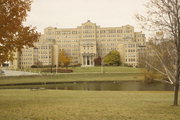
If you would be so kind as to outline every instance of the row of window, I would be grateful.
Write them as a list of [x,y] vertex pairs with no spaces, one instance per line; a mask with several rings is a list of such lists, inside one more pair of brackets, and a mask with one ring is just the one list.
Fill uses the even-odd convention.
[[97,31],[97,33],[133,33],[135,31],[131,30],[99,30],[101,31]]
[[51,46],[39,46],[38,49],[51,49]]
[[[95,31],[93,30],[83,30],[85,31],[80,32],[82,31],[60,31],[50,32],[46,32],[46,34],[51,35],[55,34],[58,35],[70,35],[70,34],[74,35],[84,33],[95,33]],[[96,33],[104,34],[104,33],[108,34],[119,33],[132,33],[135,31],[131,30],[97,30]],[[146,35],[142,34],[136,34],[137,37],[143,37]]]
[[91,37],[96,37],[93,35],[83,35],[84,38]]
[[[134,39],[134,34],[109,34],[111,35],[107,34],[103,34],[101,35],[83,35],[82,37],[94,37],[100,38],[109,37],[121,37],[122,38],[123,37],[125,39]],[[81,38],[81,37],[80,35],[76,36],[66,35],[62,36],[56,36],[57,39],[68,38]],[[136,41],[144,41],[144,39],[138,38],[136,38]],[[54,41],[56,39],[49,38],[46,40],[50,41]]]
[[24,56],[32,56],[32,54],[25,53],[27,54],[21,54],[22,58]]
[[80,54],[78,53],[74,53],[74,52],[68,55],[73,56],[73,55],[76,56]]
[[32,52],[32,50],[30,49],[23,49],[23,52]]
[[49,51],[40,51],[37,53],[42,54],[49,54]]
[[84,46],[83,49],[86,50],[93,50],[93,46]]
[[127,48],[133,48],[139,45],[135,44],[128,44],[124,46]]
[[90,30],[87,30],[83,31],[83,33],[94,33],[94,31]]
[[50,35],[52,34],[61,35],[67,35],[74,34],[72,35],[80,34],[80,32],[76,31],[56,31],[54,32],[48,33],[50,32],[46,33]]
[[136,55],[134,54],[128,54],[130,55],[126,55],[126,57],[136,57]]
[[32,60],[32,58],[21,58],[21,60]]
[[62,35],[57,37],[58,39],[63,38],[80,38],[82,36],[78,35],[80,36],[76,35],[75,36],[73,35],[74,36],[68,35]]
[[145,34],[135,34],[135,37],[145,37]]
[[102,43],[104,44],[99,44],[99,46],[102,46],[99,48],[103,48],[103,47],[108,48],[110,46],[117,46],[117,44],[115,43]]
[[136,59],[134,58],[130,58],[125,60],[127,61],[125,62],[136,62]]
[[129,50],[125,50],[125,52],[136,52],[136,49],[127,49]]
[[26,65],[28,65],[26,64],[32,65],[32,62],[22,62],[19,64]]
[[[108,35],[104,34],[106,35],[98,35],[95,37],[99,37],[97,38],[102,37],[122,37],[122,35]],[[58,39],[65,38],[81,38],[81,36],[66,36],[68,35],[64,36],[57,37]],[[94,35],[83,35],[83,37],[94,37],[96,36]],[[124,37],[127,37],[127,35],[124,35]],[[128,36],[131,37],[132,37],[132,35]],[[50,39],[49,41],[51,41]]]
[[43,59],[52,58],[50,57],[52,56],[39,56],[39,60],[40,58]]
[[82,28],[84,29],[94,29],[96,27],[93,26],[87,25]]
[[128,63],[128,65],[136,67],[134,66],[138,66],[137,65],[136,63]]
[[118,48],[110,47],[112,48],[104,48],[100,49],[100,52],[104,52],[114,50],[118,50]]
[[105,41],[103,42],[108,41],[106,42],[110,41],[114,41],[120,40],[122,39],[97,39],[97,41]]
[[75,40],[70,39],[66,40],[57,40],[58,42],[67,43],[74,42],[78,42],[80,40]]

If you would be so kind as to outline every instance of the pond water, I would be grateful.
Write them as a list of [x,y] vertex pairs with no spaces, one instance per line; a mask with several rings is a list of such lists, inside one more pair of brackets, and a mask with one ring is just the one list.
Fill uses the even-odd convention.
[[173,86],[168,84],[160,83],[162,82],[157,82],[149,83],[141,81],[98,81],[94,82],[58,82],[40,83],[32,84],[34,83],[24,84],[18,84],[14,85],[0,86],[0,89],[4,89],[5,88],[10,89],[14,88],[23,89],[37,89],[41,88],[50,89],[69,90],[85,90],[102,91],[169,91],[173,90]]
[[159,82],[153,83],[148,83],[136,81],[137,82],[132,81],[128,81],[122,82],[122,81],[120,82],[83,82],[75,83],[77,82],[72,83],[68,83],[52,85],[51,84],[44,86],[45,88],[52,89],[70,90],[87,90],[104,91],[109,91],[107,90],[114,91],[146,91],[169,91],[173,90],[173,86],[168,84],[164,84]]

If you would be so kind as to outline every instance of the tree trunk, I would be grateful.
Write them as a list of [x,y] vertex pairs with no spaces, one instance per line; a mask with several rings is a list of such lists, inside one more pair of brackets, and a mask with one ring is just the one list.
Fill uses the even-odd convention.
[[174,94],[174,106],[178,106],[178,97],[179,87],[179,83],[176,83],[174,87],[175,87]]
[[177,65],[176,63],[177,69],[176,73],[175,77],[176,75],[176,80],[174,84],[175,84],[174,87],[174,106],[178,106],[178,100],[179,86],[180,72],[180,49],[178,45],[177,52]]

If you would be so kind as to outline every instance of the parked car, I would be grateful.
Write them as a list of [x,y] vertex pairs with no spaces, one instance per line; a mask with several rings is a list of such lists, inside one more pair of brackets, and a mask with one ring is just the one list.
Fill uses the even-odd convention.
[[3,74],[6,73],[2,70],[0,70],[0,74]]

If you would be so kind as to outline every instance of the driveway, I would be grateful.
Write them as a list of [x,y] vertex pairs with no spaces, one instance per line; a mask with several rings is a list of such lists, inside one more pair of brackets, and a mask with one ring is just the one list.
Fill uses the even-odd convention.
[[26,72],[22,71],[8,70],[2,70],[4,71],[4,75],[2,76],[23,76],[34,75],[38,75],[38,73]]

